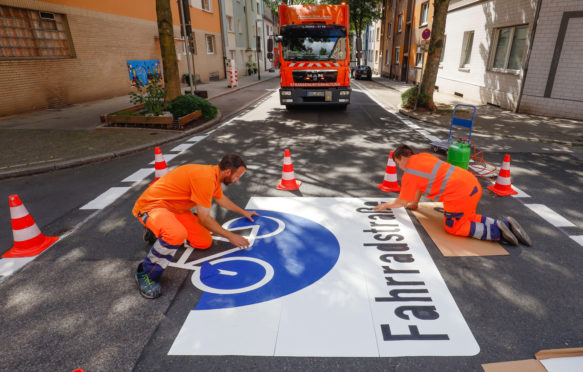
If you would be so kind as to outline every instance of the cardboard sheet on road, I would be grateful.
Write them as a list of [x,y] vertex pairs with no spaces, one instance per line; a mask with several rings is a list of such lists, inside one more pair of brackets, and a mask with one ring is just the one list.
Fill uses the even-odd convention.
[[431,202],[419,203],[419,209],[412,212],[425,229],[433,241],[444,256],[480,256],[503,255],[509,255],[508,251],[499,244],[491,241],[483,241],[471,238],[455,236],[447,233],[444,229],[443,224],[443,203]]
[[551,349],[538,351],[535,355],[536,359],[532,359],[513,361],[482,364],[482,367],[485,372],[556,372],[579,371],[583,371],[583,347],[577,348]]

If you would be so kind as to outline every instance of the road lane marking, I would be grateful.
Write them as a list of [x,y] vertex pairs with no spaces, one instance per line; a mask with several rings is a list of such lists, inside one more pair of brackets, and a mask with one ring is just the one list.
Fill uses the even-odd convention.
[[91,201],[80,208],[82,210],[89,210],[102,209],[106,207],[112,203],[132,187],[112,187],[106,191],[96,198]]
[[208,136],[204,135],[206,136],[196,136],[192,137],[185,141],[188,142],[198,142],[206,138]]
[[545,205],[541,204],[524,204],[531,210],[551,224],[556,227],[575,227],[577,226]]
[[124,179],[120,182],[138,182],[148,177],[153,173],[155,169],[153,168],[142,168],[144,169],[140,169]]

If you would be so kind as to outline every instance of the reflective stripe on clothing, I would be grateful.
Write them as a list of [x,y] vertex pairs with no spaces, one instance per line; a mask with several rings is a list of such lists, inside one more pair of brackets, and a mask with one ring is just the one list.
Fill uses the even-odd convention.
[[424,153],[420,153],[409,157],[401,182],[402,189],[399,198],[408,201],[414,201],[416,191],[421,191],[429,198],[438,201],[442,201],[458,199],[462,199],[470,195],[477,181],[471,173],[463,169],[445,162],[430,154]]
[[158,238],[150,250],[142,265],[144,271],[151,280],[158,282],[167,266],[172,261],[173,257],[177,250],[182,245],[172,245],[166,242],[162,238]]

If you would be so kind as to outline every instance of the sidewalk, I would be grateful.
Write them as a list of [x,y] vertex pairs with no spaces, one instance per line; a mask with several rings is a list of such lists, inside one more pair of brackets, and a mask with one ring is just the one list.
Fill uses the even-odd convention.
[[[111,113],[133,105],[127,96],[113,98],[75,105],[57,109],[50,109],[0,118],[0,148],[2,148],[2,160],[0,164],[0,179],[38,173],[116,157],[150,147],[159,145],[203,130],[219,122],[222,116],[230,113],[235,107],[220,107],[217,117],[195,128],[180,132],[167,130],[139,128],[105,128],[100,120],[100,115]],[[279,69],[274,72],[261,71],[261,80],[255,75],[239,77],[239,87],[227,88],[227,79],[197,84],[197,90],[206,90],[209,101],[227,94],[238,92],[245,88],[279,77]],[[183,91],[190,90],[190,86],[182,84]],[[260,97],[250,97],[249,103]]]
[[[494,137],[511,138],[526,141],[531,141],[562,144],[572,146],[583,146],[583,121],[537,116],[513,112],[490,105],[470,101],[456,96],[443,93],[434,92],[434,100],[438,108],[436,113],[411,110],[400,108],[398,112],[429,124],[449,129],[451,121],[452,110],[456,104],[468,104],[477,106],[477,111],[473,126],[473,133],[480,133]],[[399,95],[414,85],[376,76],[373,76],[373,81],[397,92]],[[400,107],[400,100],[393,102],[393,106]],[[455,116],[458,117],[459,108]]]

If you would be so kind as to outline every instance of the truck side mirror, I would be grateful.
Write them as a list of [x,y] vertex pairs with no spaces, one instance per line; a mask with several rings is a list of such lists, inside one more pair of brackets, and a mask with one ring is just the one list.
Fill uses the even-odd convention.
[[356,48],[358,52],[361,52],[362,50],[362,38],[360,37],[359,36],[356,40]]
[[269,38],[267,42],[267,49],[269,53],[273,52],[273,39],[271,38]]
[[275,42],[281,42],[283,41],[283,37],[280,35],[276,36],[275,37]]

